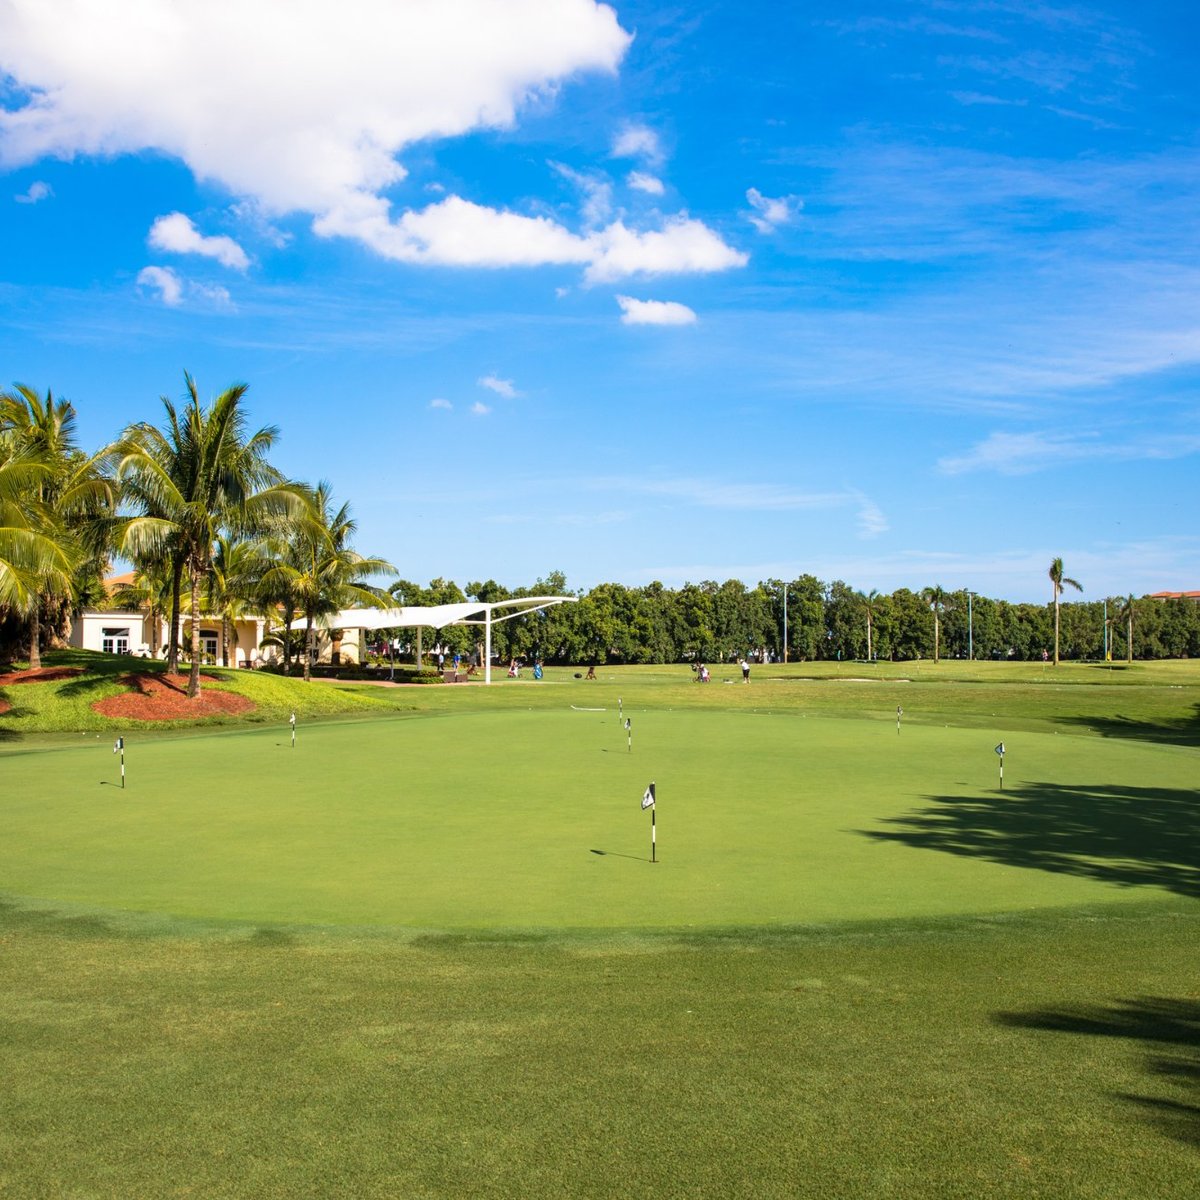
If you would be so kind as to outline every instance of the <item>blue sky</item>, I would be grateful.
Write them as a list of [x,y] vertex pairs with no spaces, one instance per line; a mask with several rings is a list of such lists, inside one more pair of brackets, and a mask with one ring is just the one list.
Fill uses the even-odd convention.
[[1047,600],[1049,559],[1060,555],[1089,596],[1200,587],[1200,531],[1195,520],[1200,444],[1200,96],[1196,7],[1183,3],[1045,4],[999,0],[595,5],[591,0],[444,0],[436,6],[381,0],[221,0],[168,7],[150,0],[0,0],[0,376],[69,396],[92,445],[158,413],[190,370],[205,396],[246,380],[252,424],[281,427],[276,463],[295,478],[329,481],[359,519],[358,549],[390,558],[405,577],[528,583],[562,569],[571,587],[815,575],[866,590],[939,584],[1014,599]]

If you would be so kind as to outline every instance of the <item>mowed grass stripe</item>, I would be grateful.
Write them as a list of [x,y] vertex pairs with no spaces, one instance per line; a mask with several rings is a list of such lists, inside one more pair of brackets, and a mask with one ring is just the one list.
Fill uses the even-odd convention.
[[[1170,807],[1189,794],[1200,755],[1141,743],[908,725],[794,714],[671,712],[637,707],[626,710],[633,723],[633,753],[615,713],[523,711],[301,726],[294,751],[285,726],[196,739],[127,741],[128,787],[122,792],[110,742],[6,760],[5,839],[0,849],[0,877],[12,895],[106,908],[270,923],[441,928],[652,927],[787,924],[1000,911],[1122,900],[1118,847],[1081,836],[1042,856],[1013,852],[1053,803],[1081,827],[1093,802],[1117,806],[1127,826],[1137,805]],[[638,803],[651,778],[658,784],[659,864],[649,865],[649,819]],[[1007,742],[1006,793],[1000,796],[994,743]],[[1179,877],[1165,871],[1135,880],[1180,890]]]

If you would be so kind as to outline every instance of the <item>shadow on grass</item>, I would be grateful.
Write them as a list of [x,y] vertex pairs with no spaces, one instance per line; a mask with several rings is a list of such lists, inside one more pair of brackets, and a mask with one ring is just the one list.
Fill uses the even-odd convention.
[[1064,716],[1056,718],[1057,723],[1084,728],[1106,737],[1121,738],[1177,745],[1200,746],[1200,704],[1195,704],[1191,713],[1176,717],[1151,720],[1124,716],[1117,714],[1110,716]]
[[870,838],[983,859],[1000,864],[1064,873],[1126,886],[1157,886],[1188,897],[1200,897],[1200,803],[1190,790],[1096,784],[1070,786],[1034,783],[985,796],[933,796],[927,809],[884,821],[892,829],[858,831]]
[[44,933],[70,937],[88,937],[113,934],[115,930],[109,923],[97,916],[88,914],[68,915],[52,910],[28,908],[9,901],[0,900],[0,930],[29,933]]
[[1121,1039],[1155,1048],[1145,1061],[1145,1072],[1173,1090],[1177,1095],[1155,1096],[1123,1094],[1119,1097],[1141,1107],[1147,1119],[1168,1136],[1200,1148],[1200,1003],[1192,999],[1145,997],[1104,1006],[1083,1006],[1071,1009],[997,1014],[994,1020],[1008,1027]]

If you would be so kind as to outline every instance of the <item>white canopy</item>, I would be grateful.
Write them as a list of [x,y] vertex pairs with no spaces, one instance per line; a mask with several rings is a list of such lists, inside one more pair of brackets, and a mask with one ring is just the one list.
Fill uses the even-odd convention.
[[[363,608],[343,610],[320,618],[317,623],[323,628],[375,630],[402,627],[427,627],[439,629],[452,625],[485,625],[485,682],[491,683],[491,627],[495,623],[559,604],[577,602],[578,598],[570,596],[547,596],[543,597],[521,597],[491,602],[465,602],[425,607],[409,606],[394,608]],[[305,629],[307,623],[304,618],[292,622],[292,629]],[[507,610],[501,616],[494,616],[496,610]]]

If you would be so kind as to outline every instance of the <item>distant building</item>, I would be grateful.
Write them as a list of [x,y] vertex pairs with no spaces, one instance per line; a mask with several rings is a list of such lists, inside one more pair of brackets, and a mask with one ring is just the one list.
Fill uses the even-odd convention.
[[1200,590],[1193,590],[1189,591],[1162,591],[1150,594],[1149,598],[1168,599],[1185,599],[1200,600]]

